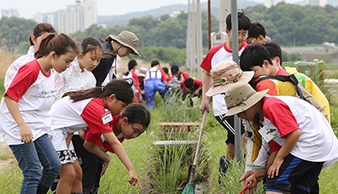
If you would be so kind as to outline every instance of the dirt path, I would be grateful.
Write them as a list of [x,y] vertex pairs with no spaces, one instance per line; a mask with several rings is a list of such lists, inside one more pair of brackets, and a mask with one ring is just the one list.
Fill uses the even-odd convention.
[[[9,158],[5,159],[0,159],[0,172],[13,161],[16,159],[14,158]],[[6,143],[2,142],[0,142],[0,154],[4,152],[11,152],[10,149]]]

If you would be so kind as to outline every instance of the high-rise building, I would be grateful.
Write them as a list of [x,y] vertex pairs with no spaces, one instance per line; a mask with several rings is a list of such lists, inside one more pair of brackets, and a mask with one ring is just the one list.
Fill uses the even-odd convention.
[[67,8],[64,10],[59,10],[58,17],[59,29],[57,29],[61,32],[66,33],[71,33],[81,30],[79,31],[84,31],[85,29],[89,27],[93,24],[97,23],[97,6],[96,0],[85,0],[81,1],[79,0],[75,0],[76,4],[67,5]]
[[40,13],[34,13],[33,16],[33,20],[37,22],[38,23],[43,23],[43,22],[51,24],[53,27],[54,25],[54,15],[50,14]]
[[265,0],[264,5],[268,8],[272,7],[270,6],[275,6],[276,5],[280,2],[285,2],[285,0]]
[[14,17],[19,17],[19,13],[17,9],[13,8],[9,8],[11,9],[2,9],[2,17],[9,17],[7,18]]
[[324,7],[327,3],[327,0],[307,0],[307,4],[320,6]]

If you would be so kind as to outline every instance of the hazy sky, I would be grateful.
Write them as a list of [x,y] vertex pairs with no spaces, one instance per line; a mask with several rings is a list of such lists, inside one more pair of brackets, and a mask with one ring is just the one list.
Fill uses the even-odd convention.
[[[162,6],[171,5],[179,3],[182,4],[188,4],[188,0],[97,0],[97,7],[98,15],[119,15],[128,13],[133,12],[150,10],[151,9],[158,8]],[[0,0],[0,10],[2,9],[17,8],[20,16],[28,19],[32,18],[34,12],[45,13],[52,12],[56,11],[60,9],[65,9],[67,4],[74,4],[76,0]],[[264,2],[264,0],[252,0],[259,2]],[[286,0],[286,2],[291,2],[296,0]],[[199,0],[202,2],[206,2],[208,0]]]

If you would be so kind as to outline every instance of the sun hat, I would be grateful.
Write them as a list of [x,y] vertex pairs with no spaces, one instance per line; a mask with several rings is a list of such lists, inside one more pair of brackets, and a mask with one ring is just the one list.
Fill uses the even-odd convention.
[[255,72],[251,71],[247,71],[243,72],[238,66],[236,62],[232,61],[222,61],[214,66],[211,70],[210,73],[212,80],[212,87],[206,92],[206,96],[213,96],[217,94],[225,93],[226,90],[233,84],[237,82],[249,82],[252,78]]
[[179,67],[176,65],[174,65],[171,67],[171,71],[172,75],[177,75],[179,71]]
[[126,47],[130,48],[132,51],[131,53],[135,55],[141,56],[136,49],[139,43],[139,40],[137,36],[133,33],[129,31],[123,30],[120,34],[116,36],[109,34],[109,35],[112,40],[117,42]]
[[250,85],[249,83],[241,82],[233,84],[228,88],[228,89],[225,94],[225,99],[224,97],[227,107],[228,111],[225,116],[225,118],[242,112],[248,109],[262,99],[269,90],[265,90],[258,92],[253,89]]
[[144,67],[141,67],[141,68],[135,71],[135,72],[137,75],[137,76],[141,77],[145,77],[148,70]]

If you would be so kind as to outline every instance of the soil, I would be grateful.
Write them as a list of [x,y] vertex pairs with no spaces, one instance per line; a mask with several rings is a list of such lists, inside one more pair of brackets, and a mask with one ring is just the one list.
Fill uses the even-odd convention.
[[[7,166],[16,159],[14,158],[8,158],[6,159],[0,159],[0,172]],[[10,152],[10,149],[6,143],[2,142],[0,142],[0,153],[5,152],[3,151]]]

